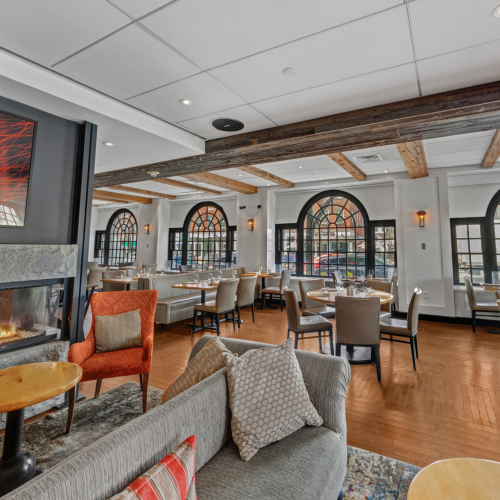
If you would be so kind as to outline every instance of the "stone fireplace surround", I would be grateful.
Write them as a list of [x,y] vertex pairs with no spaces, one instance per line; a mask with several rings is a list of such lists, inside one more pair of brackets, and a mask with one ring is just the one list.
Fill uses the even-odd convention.
[[[78,245],[0,244],[0,283],[6,285],[11,282],[17,286],[23,282],[35,282],[39,280],[56,279],[75,277],[77,269],[77,263]],[[67,361],[69,342],[59,340],[40,345],[0,354],[0,369],[18,365],[46,361]],[[36,415],[64,402],[64,394],[26,409],[25,418]],[[5,414],[0,414],[0,429],[5,427]]]

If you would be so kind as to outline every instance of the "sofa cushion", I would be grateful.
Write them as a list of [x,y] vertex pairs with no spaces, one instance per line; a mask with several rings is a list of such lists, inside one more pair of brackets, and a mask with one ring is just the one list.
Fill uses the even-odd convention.
[[201,299],[200,294],[195,295],[191,294],[190,295],[186,295],[168,298],[168,299],[159,300],[157,305],[168,305],[172,311],[174,310],[183,309],[187,307],[193,307],[197,304],[200,303]]
[[262,448],[250,462],[243,462],[239,456],[238,448],[233,441],[225,445],[196,475],[196,485],[199,498],[205,500],[252,500],[275,499],[299,500],[336,499],[342,485],[346,471],[347,453],[340,436],[325,427],[304,427],[280,441]]
[[95,353],[102,353],[138,347],[142,347],[141,318],[140,309],[123,313],[104,316],[95,315]]
[[196,500],[195,476],[195,467],[196,436],[190,436],[150,469],[139,477],[124,490],[107,500],[146,500],[150,499],[175,500]]
[[226,365],[229,394],[229,401],[232,414],[231,424],[233,439],[238,446],[242,460],[249,461],[259,449],[271,443],[282,439],[305,425],[320,426],[324,422],[310,401],[301,371],[295,355],[292,338],[279,346],[271,346],[248,352],[240,358],[226,354]]

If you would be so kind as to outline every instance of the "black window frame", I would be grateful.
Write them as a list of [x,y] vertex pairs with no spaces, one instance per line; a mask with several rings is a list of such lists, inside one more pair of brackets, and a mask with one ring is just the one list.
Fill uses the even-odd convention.
[[98,259],[98,263],[101,265],[104,265],[105,256],[106,234],[106,230],[98,230],[95,232],[94,253],[94,259]]
[[[119,263],[124,262],[135,261],[137,257],[137,244],[139,227],[137,218],[133,212],[127,209],[122,208],[114,212],[109,219],[106,231],[105,238],[104,266],[118,266]],[[135,238],[128,239],[131,242],[136,244],[132,246],[131,255],[125,255],[125,252],[121,249],[110,248],[112,243],[113,243],[117,240],[111,238],[113,228],[115,221],[120,215],[128,212],[135,222],[132,224],[136,227]],[[113,255],[117,251],[120,251],[120,256]],[[110,257],[110,252],[114,252],[112,256]],[[116,262],[110,264],[110,260]]]
[[[370,230],[371,230],[374,248],[374,257],[373,255],[375,277],[378,278],[383,276],[377,275],[377,268],[382,267],[375,261],[377,253],[384,253],[384,255],[388,253],[394,253],[394,269],[398,268],[397,267],[397,243],[396,220],[371,220],[370,223]],[[378,252],[376,246],[376,236],[375,229],[378,227],[383,227],[385,228],[390,227],[394,227],[394,252]],[[384,272],[383,271],[384,277],[387,277],[387,273],[386,270],[392,266],[387,266],[386,261],[384,256],[384,266],[383,264]],[[384,242],[388,239],[384,237]]]
[[[184,240],[183,237],[184,233],[183,228],[170,228],[169,231],[168,261],[170,261],[171,265],[171,270],[178,270],[180,265],[183,264],[182,258],[183,252],[183,244]],[[175,239],[177,234],[181,235],[180,236],[180,250],[175,250]]]
[[[275,232],[276,235],[275,240],[275,264],[281,265],[283,270],[290,270],[290,265],[289,256],[291,252],[289,250],[285,252],[282,249],[283,235],[283,231],[287,231],[294,230],[297,232],[297,241],[296,239],[297,248],[295,252],[295,272],[292,273],[292,275],[296,276],[297,263],[298,243],[298,239],[297,224],[293,223],[294,224],[276,224],[275,227],[276,231]],[[283,255],[284,253],[288,254],[288,258],[287,262],[283,262]]]

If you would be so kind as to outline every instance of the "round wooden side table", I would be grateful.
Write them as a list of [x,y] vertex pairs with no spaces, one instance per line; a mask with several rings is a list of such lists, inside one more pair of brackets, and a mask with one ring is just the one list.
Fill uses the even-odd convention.
[[473,499],[490,500],[500,500],[500,463],[479,459],[457,458],[455,459],[448,459],[431,464],[418,473],[410,486],[407,500],[427,500],[436,498],[442,500],[469,500]]
[[70,397],[75,397],[75,387],[81,379],[83,372],[80,366],[67,362],[43,362],[17,366],[0,370],[0,413],[7,412],[3,451],[0,463],[0,496],[5,495],[33,478],[41,470],[37,471],[34,457],[29,452],[21,451],[24,415],[24,408],[52,398],[71,389]]

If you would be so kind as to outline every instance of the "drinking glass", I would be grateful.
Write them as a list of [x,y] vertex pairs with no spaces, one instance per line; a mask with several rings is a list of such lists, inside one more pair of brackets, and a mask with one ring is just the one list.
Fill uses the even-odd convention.
[[125,280],[126,274],[127,276],[127,271],[125,270],[121,270],[121,279],[124,280]]
[[137,272],[137,278],[141,278],[141,273],[139,272]]
[[237,274],[237,271],[235,270],[233,270],[232,273],[233,278],[236,278]]
[[197,284],[198,283],[200,278],[199,274],[194,274],[194,282]]
[[259,269],[259,271],[262,275],[263,270],[263,266],[260,266]]
[[271,272],[271,268],[267,268],[266,272],[267,270],[267,274],[270,274]]
[[217,276],[219,279],[220,281],[222,278],[222,270],[219,270],[217,274]]
[[211,282],[211,278],[213,277],[213,273],[208,273],[208,281]]
[[162,276],[164,274],[164,270],[163,266],[160,270]]

